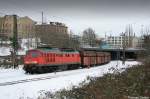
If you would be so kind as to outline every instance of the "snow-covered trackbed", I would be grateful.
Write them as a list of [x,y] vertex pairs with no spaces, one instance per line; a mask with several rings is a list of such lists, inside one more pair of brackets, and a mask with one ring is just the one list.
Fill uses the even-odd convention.
[[[64,72],[62,75],[61,72],[57,74],[55,71],[55,75],[48,76],[46,75],[42,77],[37,77],[33,78],[35,77],[32,78],[32,77],[29,79],[23,79],[22,77],[22,80],[9,81],[0,83],[0,87],[1,86],[13,85],[16,84],[23,83],[36,81],[45,80],[55,78],[63,76],[63,77],[66,76],[75,74],[82,73],[82,71],[74,72],[72,70],[72,73],[67,73],[69,72],[65,73],[66,71],[62,71]],[[21,79],[21,78],[20,77],[20,79]]]

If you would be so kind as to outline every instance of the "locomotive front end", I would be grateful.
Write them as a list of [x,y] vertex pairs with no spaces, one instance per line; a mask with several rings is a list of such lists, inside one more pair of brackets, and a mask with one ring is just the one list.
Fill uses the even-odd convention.
[[35,70],[37,66],[40,62],[40,59],[41,55],[39,51],[35,50],[29,50],[31,51],[27,51],[26,55],[24,57],[24,68],[23,68],[27,73],[31,72],[31,74],[33,70],[34,72],[34,68]]

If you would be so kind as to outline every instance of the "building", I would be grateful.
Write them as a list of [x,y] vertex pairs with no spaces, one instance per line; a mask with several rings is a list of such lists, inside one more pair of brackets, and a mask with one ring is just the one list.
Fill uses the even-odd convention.
[[72,34],[70,34],[69,39],[69,44],[70,48],[77,49],[79,49],[81,46],[82,37],[78,35]]
[[1,32],[0,33],[1,37],[6,38],[12,37],[13,35],[13,16],[11,15],[5,15],[5,16],[1,18],[1,25],[0,30]]
[[21,38],[34,38],[35,36],[35,24],[37,23],[30,18],[26,16],[24,17],[19,17],[18,20],[18,37]]
[[1,38],[3,35],[2,33],[1,35],[2,31],[1,29],[3,24],[2,25],[3,21],[3,19],[4,18],[0,17],[0,46],[1,45],[3,44],[1,42],[4,40]]
[[69,42],[67,42],[69,38],[68,32],[68,28],[65,24],[57,22],[51,22],[48,24],[37,24],[35,27],[35,29],[37,37],[41,39],[41,43],[49,45],[53,47],[67,47]]
[[143,40],[139,37],[132,36],[132,40],[129,40],[129,37],[125,36],[110,36],[106,38],[106,45],[107,43],[109,47],[112,48],[123,48],[124,45],[126,48],[141,48],[143,43]]
[[[35,26],[36,22],[31,19],[30,18],[26,16],[27,17],[17,17],[17,22],[18,26],[17,24],[18,34],[18,38],[26,38],[31,37],[35,35]],[[13,15],[5,15],[5,16],[0,18],[0,36],[2,37],[6,37],[8,39],[12,37],[13,37],[13,26],[14,24]]]
[[134,38],[133,39],[133,47],[136,48],[143,48],[144,46],[144,37],[136,37]]
[[122,48],[123,46],[123,41],[124,37],[122,36],[110,36],[106,38],[106,44],[108,44],[110,48]]

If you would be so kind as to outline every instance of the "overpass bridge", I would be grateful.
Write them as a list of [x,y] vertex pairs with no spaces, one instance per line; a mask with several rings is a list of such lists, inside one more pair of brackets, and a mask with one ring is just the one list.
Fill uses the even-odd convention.
[[[94,48],[82,48],[82,50],[90,51],[94,51],[107,52],[111,53],[111,59],[114,60],[122,59],[123,57],[123,49],[108,49]],[[125,58],[128,59],[132,59],[136,60],[137,58],[139,52],[140,54],[140,52],[145,50],[141,49],[129,48],[127,49],[126,47],[125,52]]]

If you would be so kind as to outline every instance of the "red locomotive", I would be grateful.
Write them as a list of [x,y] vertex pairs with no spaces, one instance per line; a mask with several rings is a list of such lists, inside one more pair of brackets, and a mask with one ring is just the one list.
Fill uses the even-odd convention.
[[37,73],[50,72],[54,71],[61,70],[75,69],[81,67],[90,67],[94,65],[98,65],[102,64],[107,63],[110,61],[110,54],[108,53],[103,52],[89,51],[77,51],[69,49],[65,49],[49,48],[36,48],[38,49],[29,50],[24,58],[24,70],[28,73]]

